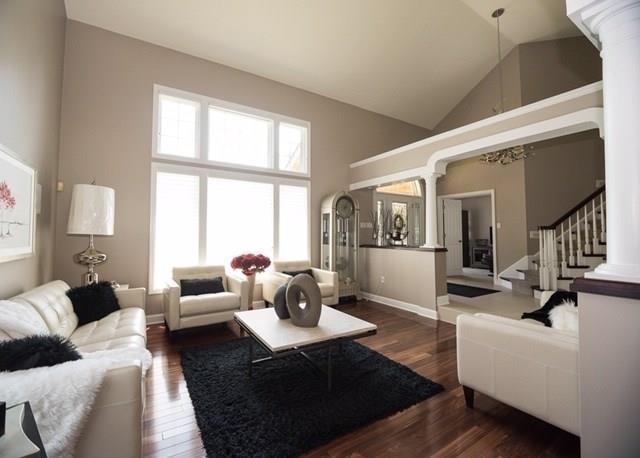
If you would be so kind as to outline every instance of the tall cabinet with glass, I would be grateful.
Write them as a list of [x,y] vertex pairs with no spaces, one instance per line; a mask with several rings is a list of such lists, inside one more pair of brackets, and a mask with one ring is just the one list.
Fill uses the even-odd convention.
[[352,195],[346,192],[339,192],[328,197],[323,201],[321,209],[321,256],[322,268],[337,272],[339,277],[339,295],[342,300],[359,296],[358,269],[359,229],[359,204]]

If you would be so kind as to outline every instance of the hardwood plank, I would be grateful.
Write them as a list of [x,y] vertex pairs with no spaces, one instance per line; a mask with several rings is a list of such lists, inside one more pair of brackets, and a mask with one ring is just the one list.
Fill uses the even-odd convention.
[[[396,414],[361,428],[307,453],[309,457],[342,456],[433,456],[444,457],[455,456],[474,457],[523,456],[568,457],[579,456],[579,438],[476,392],[475,409],[466,408],[462,389],[457,379],[455,326],[421,317],[368,301],[338,306],[340,310],[378,325],[378,335],[364,338],[360,342],[444,386],[446,391]],[[180,363],[180,349],[223,342],[238,338],[241,332],[234,323],[184,331],[170,338],[163,325],[151,325],[148,331],[148,347],[154,358],[154,364],[146,379],[146,408],[144,416],[143,450],[146,457],[167,457],[172,456],[201,457],[205,454]]]

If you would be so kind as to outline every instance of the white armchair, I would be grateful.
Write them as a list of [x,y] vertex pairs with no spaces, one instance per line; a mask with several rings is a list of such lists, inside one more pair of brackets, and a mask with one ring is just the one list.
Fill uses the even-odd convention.
[[465,315],[457,317],[457,361],[459,383],[463,385],[465,398],[468,407],[473,407],[474,391],[478,391],[577,435],[580,435],[579,394],[578,366],[579,362],[578,335],[569,331],[562,331],[544,326],[530,320],[517,320],[485,314]]
[[339,301],[339,286],[338,273],[326,270],[311,267],[310,261],[306,260],[301,261],[274,261],[272,265],[273,270],[264,273],[261,280],[264,301],[269,304],[273,304],[273,300],[277,289],[292,277],[282,272],[287,272],[300,271],[310,269],[319,287],[324,305],[336,305]]
[[[200,266],[196,267],[173,268],[173,278],[168,282],[163,294],[163,304],[165,321],[170,331],[193,327],[202,326],[229,321],[233,319],[234,312],[242,310],[248,310],[249,300],[249,286],[247,281],[232,274],[226,273],[224,266]],[[189,279],[209,279],[221,276],[225,292],[211,294],[203,294],[195,296],[181,296],[180,280]]]

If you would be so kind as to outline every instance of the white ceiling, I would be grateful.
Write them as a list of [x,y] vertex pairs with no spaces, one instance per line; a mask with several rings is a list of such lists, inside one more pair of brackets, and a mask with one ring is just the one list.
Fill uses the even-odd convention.
[[496,63],[496,45],[495,24],[489,15],[499,5],[507,9],[501,23],[505,54],[517,43],[579,35],[578,31],[566,17],[564,1],[559,0],[136,0],[65,0],[69,18],[246,71],[431,129],[469,92]]

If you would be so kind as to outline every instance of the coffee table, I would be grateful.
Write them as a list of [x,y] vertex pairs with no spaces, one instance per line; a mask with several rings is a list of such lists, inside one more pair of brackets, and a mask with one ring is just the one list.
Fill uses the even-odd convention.
[[[295,355],[299,355],[305,358],[320,372],[327,378],[327,389],[331,392],[333,379],[332,366],[332,352],[341,342],[352,340],[376,334],[378,326],[330,307],[323,305],[318,326],[310,328],[299,327],[292,324],[289,319],[283,320],[279,319],[272,308],[236,312],[233,317],[243,331],[249,335],[248,344],[248,359],[249,373],[251,377],[253,366],[264,362]],[[328,348],[326,368],[317,363],[307,352],[321,348]],[[254,359],[254,342],[266,351],[268,356]]]

